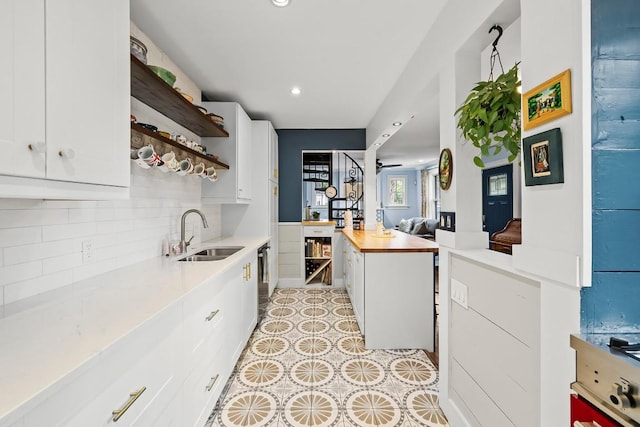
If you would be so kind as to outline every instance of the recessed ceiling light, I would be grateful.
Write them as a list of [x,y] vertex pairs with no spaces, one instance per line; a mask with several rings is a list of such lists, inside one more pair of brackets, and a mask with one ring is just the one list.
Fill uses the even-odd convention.
[[278,7],[284,7],[288,5],[289,4],[289,0],[271,0],[274,5]]
[[423,163],[425,161],[421,159],[418,160],[419,163]]
[[390,134],[386,133],[381,135],[383,136],[381,137],[383,137],[387,138],[391,136]]
[[403,124],[400,122],[395,122],[391,125],[398,127],[396,126],[400,126]]
[[373,144],[376,146],[381,146],[382,144],[378,142]]
[[294,87],[289,91],[294,95],[300,95],[301,93],[301,89],[298,87]]

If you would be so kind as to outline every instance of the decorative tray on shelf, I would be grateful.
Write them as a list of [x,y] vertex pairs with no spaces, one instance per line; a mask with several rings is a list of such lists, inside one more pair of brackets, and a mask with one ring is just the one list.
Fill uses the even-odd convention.
[[137,149],[149,144],[153,145],[156,152],[160,155],[173,151],[179,159],[189,158],[196,163],[202,161],[206,167],[214,166],[218,170],[228,170],[230,166],[209,155],[201,153],[152,131],[135,123],[131,123],[131,148]]

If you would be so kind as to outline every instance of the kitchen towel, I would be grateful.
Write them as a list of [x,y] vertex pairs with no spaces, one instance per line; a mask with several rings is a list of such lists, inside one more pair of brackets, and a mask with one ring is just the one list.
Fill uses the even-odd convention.
[[268,283],[269,281],[269,268],[268,257],[269,249],[266,248],[262,250],[262,256],[260,260],[262,264],[262,283]]

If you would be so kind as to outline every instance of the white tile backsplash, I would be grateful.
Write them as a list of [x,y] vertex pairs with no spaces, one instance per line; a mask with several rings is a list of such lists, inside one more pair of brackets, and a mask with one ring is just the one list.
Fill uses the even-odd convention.
[[68,209],[42,209],[42,203],[35,204],[34,207],[28,210],[24,209],[15,209],[11,207],[14,204],[9,201],[7,210],[3,207],[7,199],[0,199],[0,229],[20,227],[38,226],[68,223]]
[[37,261],[22,263],[4,267],[0,267],[0,285],[4,285],[9,283],[22,281],[43,275],[43,262],[39,260]]
[[[0,229],[0,247],[7,247],[42,242],[42,227],[20,227],[16,228]],[[0,209],[4,209],[3,204],[4,200],[0,200]]]
[[42,231],[42,240],[45,242],[80,237],[91,236],[97,234],[97,222],[87,222],[85,223],[72,223],[60,225],[43,226]]
[[[198,177],[181,177],[174,174],[165,174],[157,170],[143,170],[132,163],[130,200],[104,201],[56,201],[0,199],[0,304],[6,304],[63,286],[153,257],[161,256],[162,242],[165,238],[179,240],[181,214],[186,210],[193,208],[202,209],[210,228],[203,231],[200,217],[191,214],[187,219],[187,238],[195,234],[193,243],[221,236],[221,206],[201,206],[201,184]],[[93,260],[83,263],[82,245],[85,240],[92,240],[94,251]]]
[[27,262],[35,260],[49,258],[60,255],[71,253],[73,250],[73,240],[69,239],[25,245],[17,246],[4,249],[4,265],[7,266],[15,264]]

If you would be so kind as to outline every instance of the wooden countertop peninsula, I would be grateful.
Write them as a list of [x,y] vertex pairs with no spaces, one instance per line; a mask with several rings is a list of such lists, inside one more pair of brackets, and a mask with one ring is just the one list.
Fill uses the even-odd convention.
[[313,220],[307,221],[304,220],[300,223],[304,226],[334,226],[336,225],[336,221],[317,220]]
[[389,238],[381,238],[375,236],[375,230],[346,230],[342,229],[343,234],[363,253],[400,252],[438,252],[439,248],[438,244],[430,240],[425,239],[394,230],[390,230],[395,237]]

